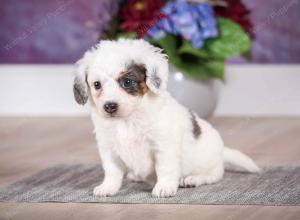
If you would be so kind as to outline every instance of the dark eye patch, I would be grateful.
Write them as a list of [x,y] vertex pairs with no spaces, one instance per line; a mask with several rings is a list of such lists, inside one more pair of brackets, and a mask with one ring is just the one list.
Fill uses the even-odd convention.
[[142,95],[146,93],[148,89],[147,85],[146,84],[146,70],[145,66],[141,64],[137,64],[132,62],[126,67],[126,71],[123,73],[121,75],[118,79],[119,84],[128,94],[135,95]]

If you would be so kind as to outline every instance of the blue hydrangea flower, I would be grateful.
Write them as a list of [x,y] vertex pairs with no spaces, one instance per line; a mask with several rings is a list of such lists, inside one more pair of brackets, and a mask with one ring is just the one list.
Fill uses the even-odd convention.
[[148,30],[148,36],[157,39],[162,38],[167,33],[175,35],[181,35],[185,39],[191,42],[194,47],[199,48],[203,46],[205,40],[209,38],[216,37],[218,33],[217,30],[216,22],[212,6],[208,4],[204,3],[192,3],[185,0],[175,0],[167,3],[161,10],[165,17]]

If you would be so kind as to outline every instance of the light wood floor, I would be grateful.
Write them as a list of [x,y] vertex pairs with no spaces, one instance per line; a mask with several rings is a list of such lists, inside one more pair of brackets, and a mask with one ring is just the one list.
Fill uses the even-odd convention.
[[[62,163],[84,163],[89,164],[100,163],[92,131],[92,126],[89,118],[0,118],[0,187],[35,173],[47,167]],[[5,219],[50,219],[153,219],[219,219],[226,220],[249,219],[300,219],[300,206],[260,206],[216,205],[151,205],[113,204],[86,204],[64,203],[0,203],[0,220]],[[253,158],[261,165],[300,165],[300,118],[215,118],[210,120],[221,133],[227,146],[233,147],[241,150]]]

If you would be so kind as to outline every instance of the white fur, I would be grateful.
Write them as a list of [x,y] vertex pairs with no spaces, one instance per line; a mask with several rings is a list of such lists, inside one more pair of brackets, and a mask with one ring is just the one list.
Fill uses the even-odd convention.
[[[222,178],[224,171],[224,162],[233,165],[250,172],[256,172],[260,170],[251,159],[237,151],[226,149],[218,132],[206,121],[196,116],[197,121],[201,129],[200,137],[196,138],[193,133],[193,125],[191,119],[191,113],[170,96],[166,89],[168,74],[168,65],[166,56],[162,54],[160,49],[155,48],[145,41],[141,40],[121,40],[117,41],[102,41],[96,47],[89,51],[85,55],[78,63],[78,77],[84,78],[86,73],[89,86],[84,89],[89,91],[89,99],[92,106],[92,120],[94,124],[96,137],[105,175],[103,182],[93,190],[96,196],[110,196],[116,194],[122,185],[122,180],[125,174],[131,179],[138,181],[147,181],[150,175],[156,174],[156,182],[152,192],[153,196],[160,197],[167,197],[175,195],[179,186],[186,187],[213,183],[218,181]],[[142,96],[133,96],[128,94],[121,89],[116,80],[120,72],[124,71],[124,66],[131,61],[144,64],[147,70],[147,85],[150,90]],[[115,101],[121,105],[116,117],[110,117],[103,111],[103,104],[108,101]],[[92,86],[95,80],[101,80],[103,90],[100,96]],[[151,81],[153,72],[162,80],[159,89]]]

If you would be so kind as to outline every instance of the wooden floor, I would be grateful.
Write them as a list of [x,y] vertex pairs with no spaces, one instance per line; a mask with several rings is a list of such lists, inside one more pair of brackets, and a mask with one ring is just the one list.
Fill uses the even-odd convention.
[[[77,163],[83,163],[87,164],[100,163],[92,131],[92,126],[89,118],[0,118],[0,187],[6,185],[50,166],[62,163],[72,164]],[[226,220],[249,219],[300,219],[300,206],[267,206],[209,205],[162,205],[100,204],[49,203],[0,203],[0,219],[18,219],[22,220],[31,219],[102,219],[173,219],[219,219]],[[300,165],[300,118],[215,118],[210,120],[221,133],[227,146],[239,149],[246,153],[257,161],[261,165]]]

